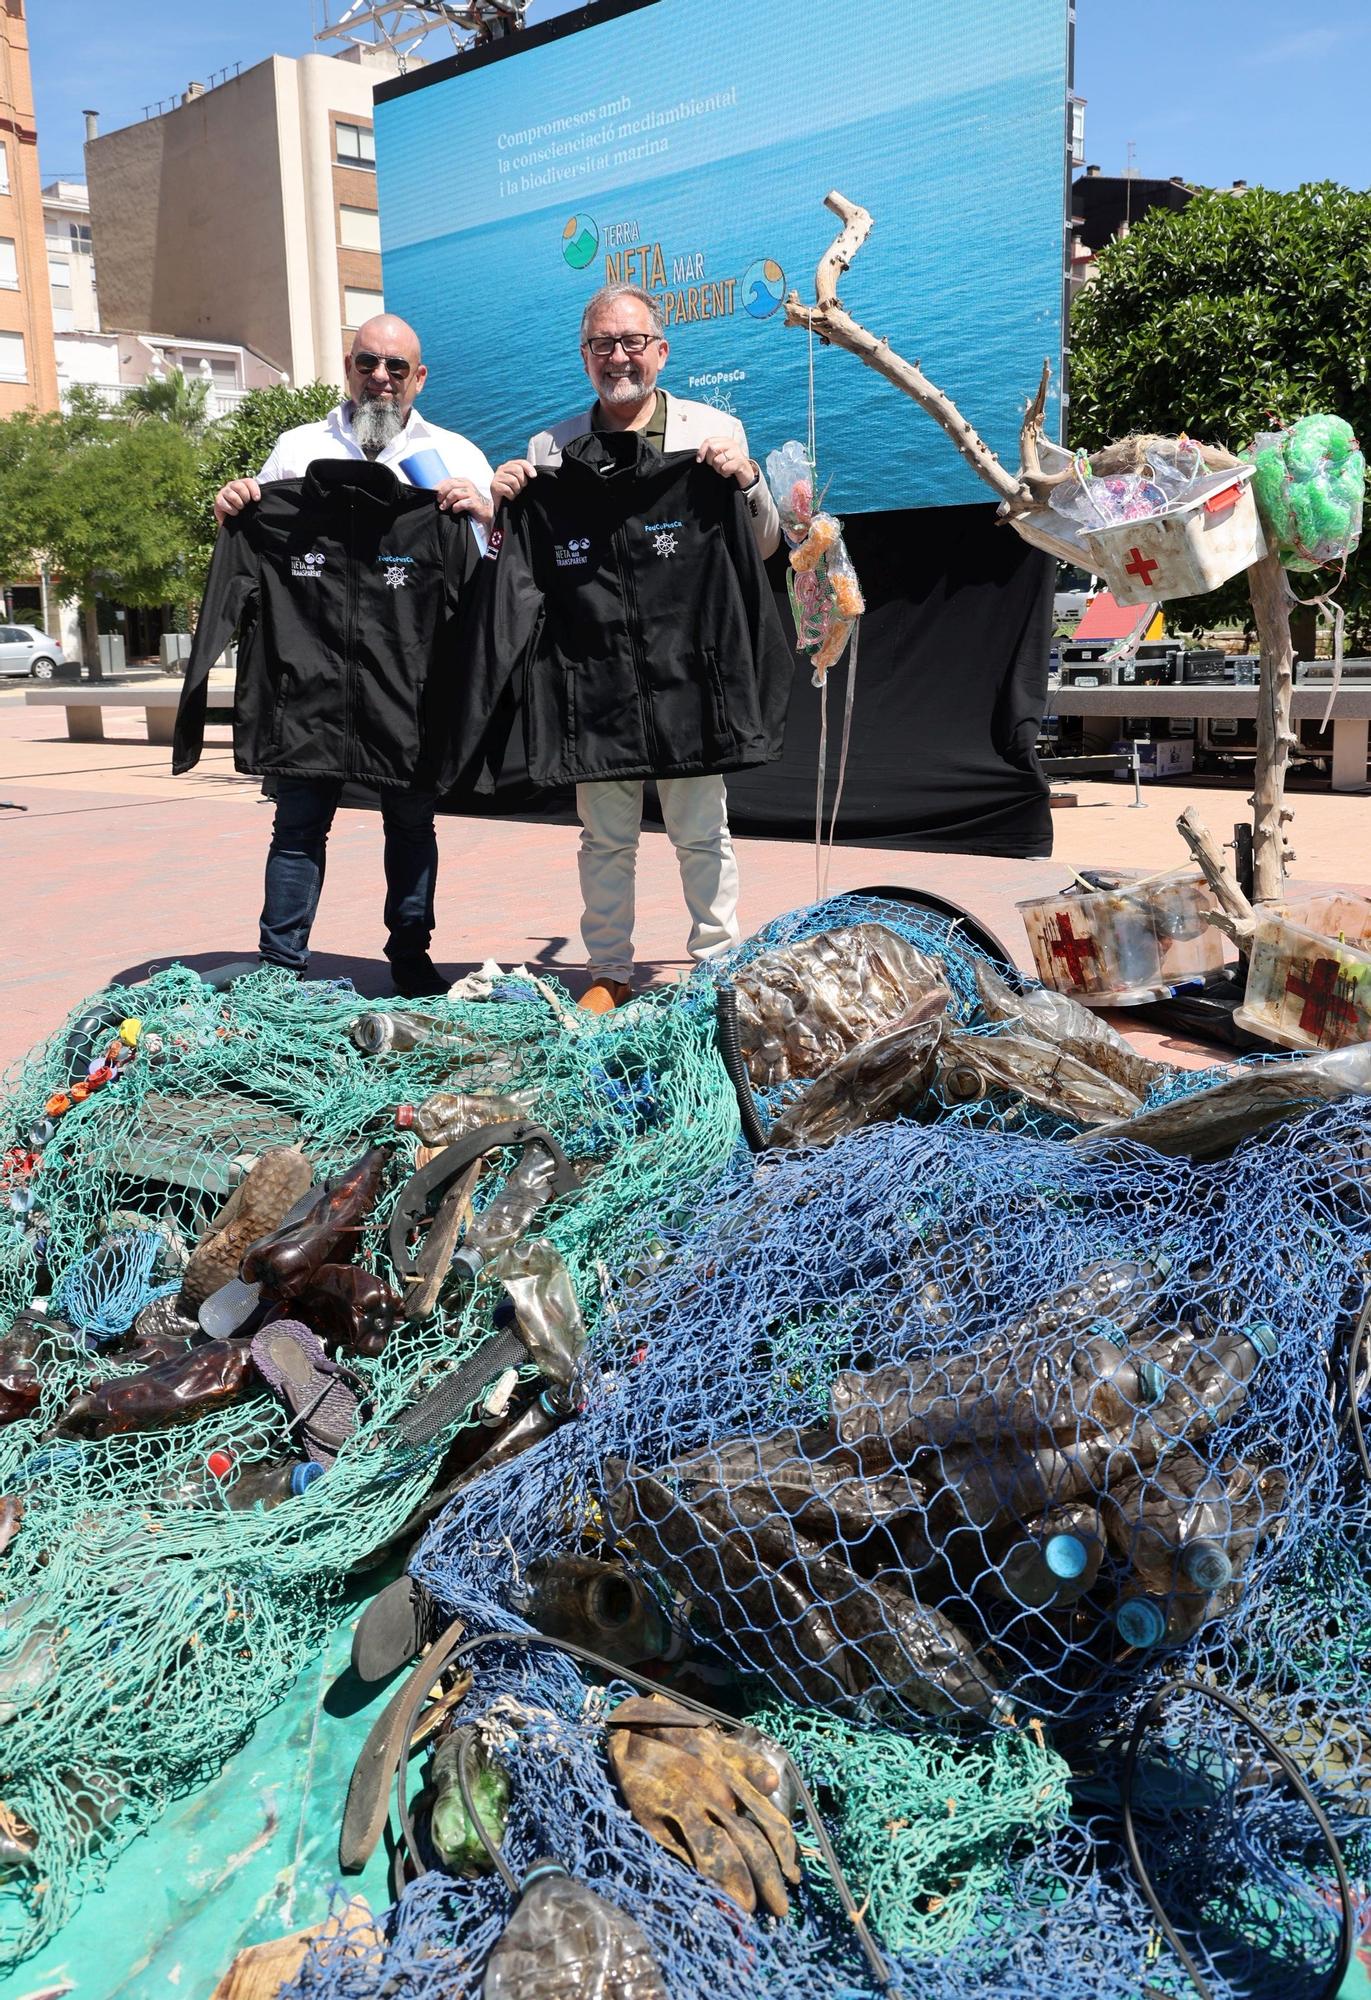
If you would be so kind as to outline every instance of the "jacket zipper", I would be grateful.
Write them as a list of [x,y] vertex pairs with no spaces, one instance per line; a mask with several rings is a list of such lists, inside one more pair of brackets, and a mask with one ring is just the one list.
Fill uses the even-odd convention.
[[351,768],[353,745],[353,683],[355,671],[356,599],[356,493],[348,489],[348,547],[346,571],[344,643],[343,710],[344,768]]
[[615,531],[613,540],[627,617],[627,628],[636,686],[641,728],[649,756],[654,766],[659,760],[652,705],[646,689],[645,667],[639,642],[640,624],[639,603],[631,566],[631,557],[626,561],[626,543],[625,530]]

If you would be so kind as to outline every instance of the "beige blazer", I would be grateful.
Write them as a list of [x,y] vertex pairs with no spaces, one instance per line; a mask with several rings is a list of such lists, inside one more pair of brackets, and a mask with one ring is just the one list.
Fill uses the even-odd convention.
[[[742,451],[751,457],[743,426],[736,417],[723,413],[712,405],[677,398],[663,391],[666,396],[665,450],[672,452],[696,448],[710,436],[734,434]],[[591,408],[539,432],[529,440],[527,458],[536,466],[554,467],[560,463],[563,447],[575,438],[585,435],[591,430]],[[744,493],[755,539],[763,557],[773,554],[782,539],[778,512],[763,472],[756,485]]]

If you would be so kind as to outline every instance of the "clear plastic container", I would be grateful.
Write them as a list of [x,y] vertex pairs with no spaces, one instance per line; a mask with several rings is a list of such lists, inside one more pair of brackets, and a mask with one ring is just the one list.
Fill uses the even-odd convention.
[[[1371,1040],[1371,935],[1360,945],[1336,941],[1325,932],[1261,910],[1250,945],[1248,977],[1244,1000],[1233,1016],[1239,1026],[1268,1041],[1296,1050],[1333,1050]],[[1354,908],[1353,898],[1322,898],[1319,902]],[[1319,915],[1329,922],[1335,913],[1324,908]]]
[[1136,871],[1112,871],[1097,891],[1074,890],[1019,903],[1039,977],[1046,986],[1094,1006],[1138,1005],[1168,997],[1181,987],[1222,969],[1228,949],[1224,935],[1205,921],[1205,913],[1219,906],[1201,874],[1183,869],[1161,877],[1143,877]]

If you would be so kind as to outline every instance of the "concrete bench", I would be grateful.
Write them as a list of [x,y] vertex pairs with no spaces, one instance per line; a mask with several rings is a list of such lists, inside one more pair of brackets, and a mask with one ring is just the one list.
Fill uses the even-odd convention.
[[[173,743],[175,719],[181,695],[181,682],[165,684],[151,683],[131,688],[88,683],[68,686],[47,686],[26,692],[28,706],[65,708],[68,738],[75,743],[105,741],[104,710],[111,709],[142,708],[145,713],[148,743],[167,747]],[[232,718],[233,682],[226,676],[222,681],[212,677],[209,689],[207,722],[229,722]]]

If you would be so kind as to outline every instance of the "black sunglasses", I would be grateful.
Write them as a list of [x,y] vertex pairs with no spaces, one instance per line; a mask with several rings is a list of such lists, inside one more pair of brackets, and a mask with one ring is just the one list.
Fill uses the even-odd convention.
[[411,364],[407,359],[397,356],[384,356],[366,351],[359,351],[352,356],[353,365],[365,376],[371,375],[379,365],[384,365],[388,377],[393,381],[404,381],[411,371]]

